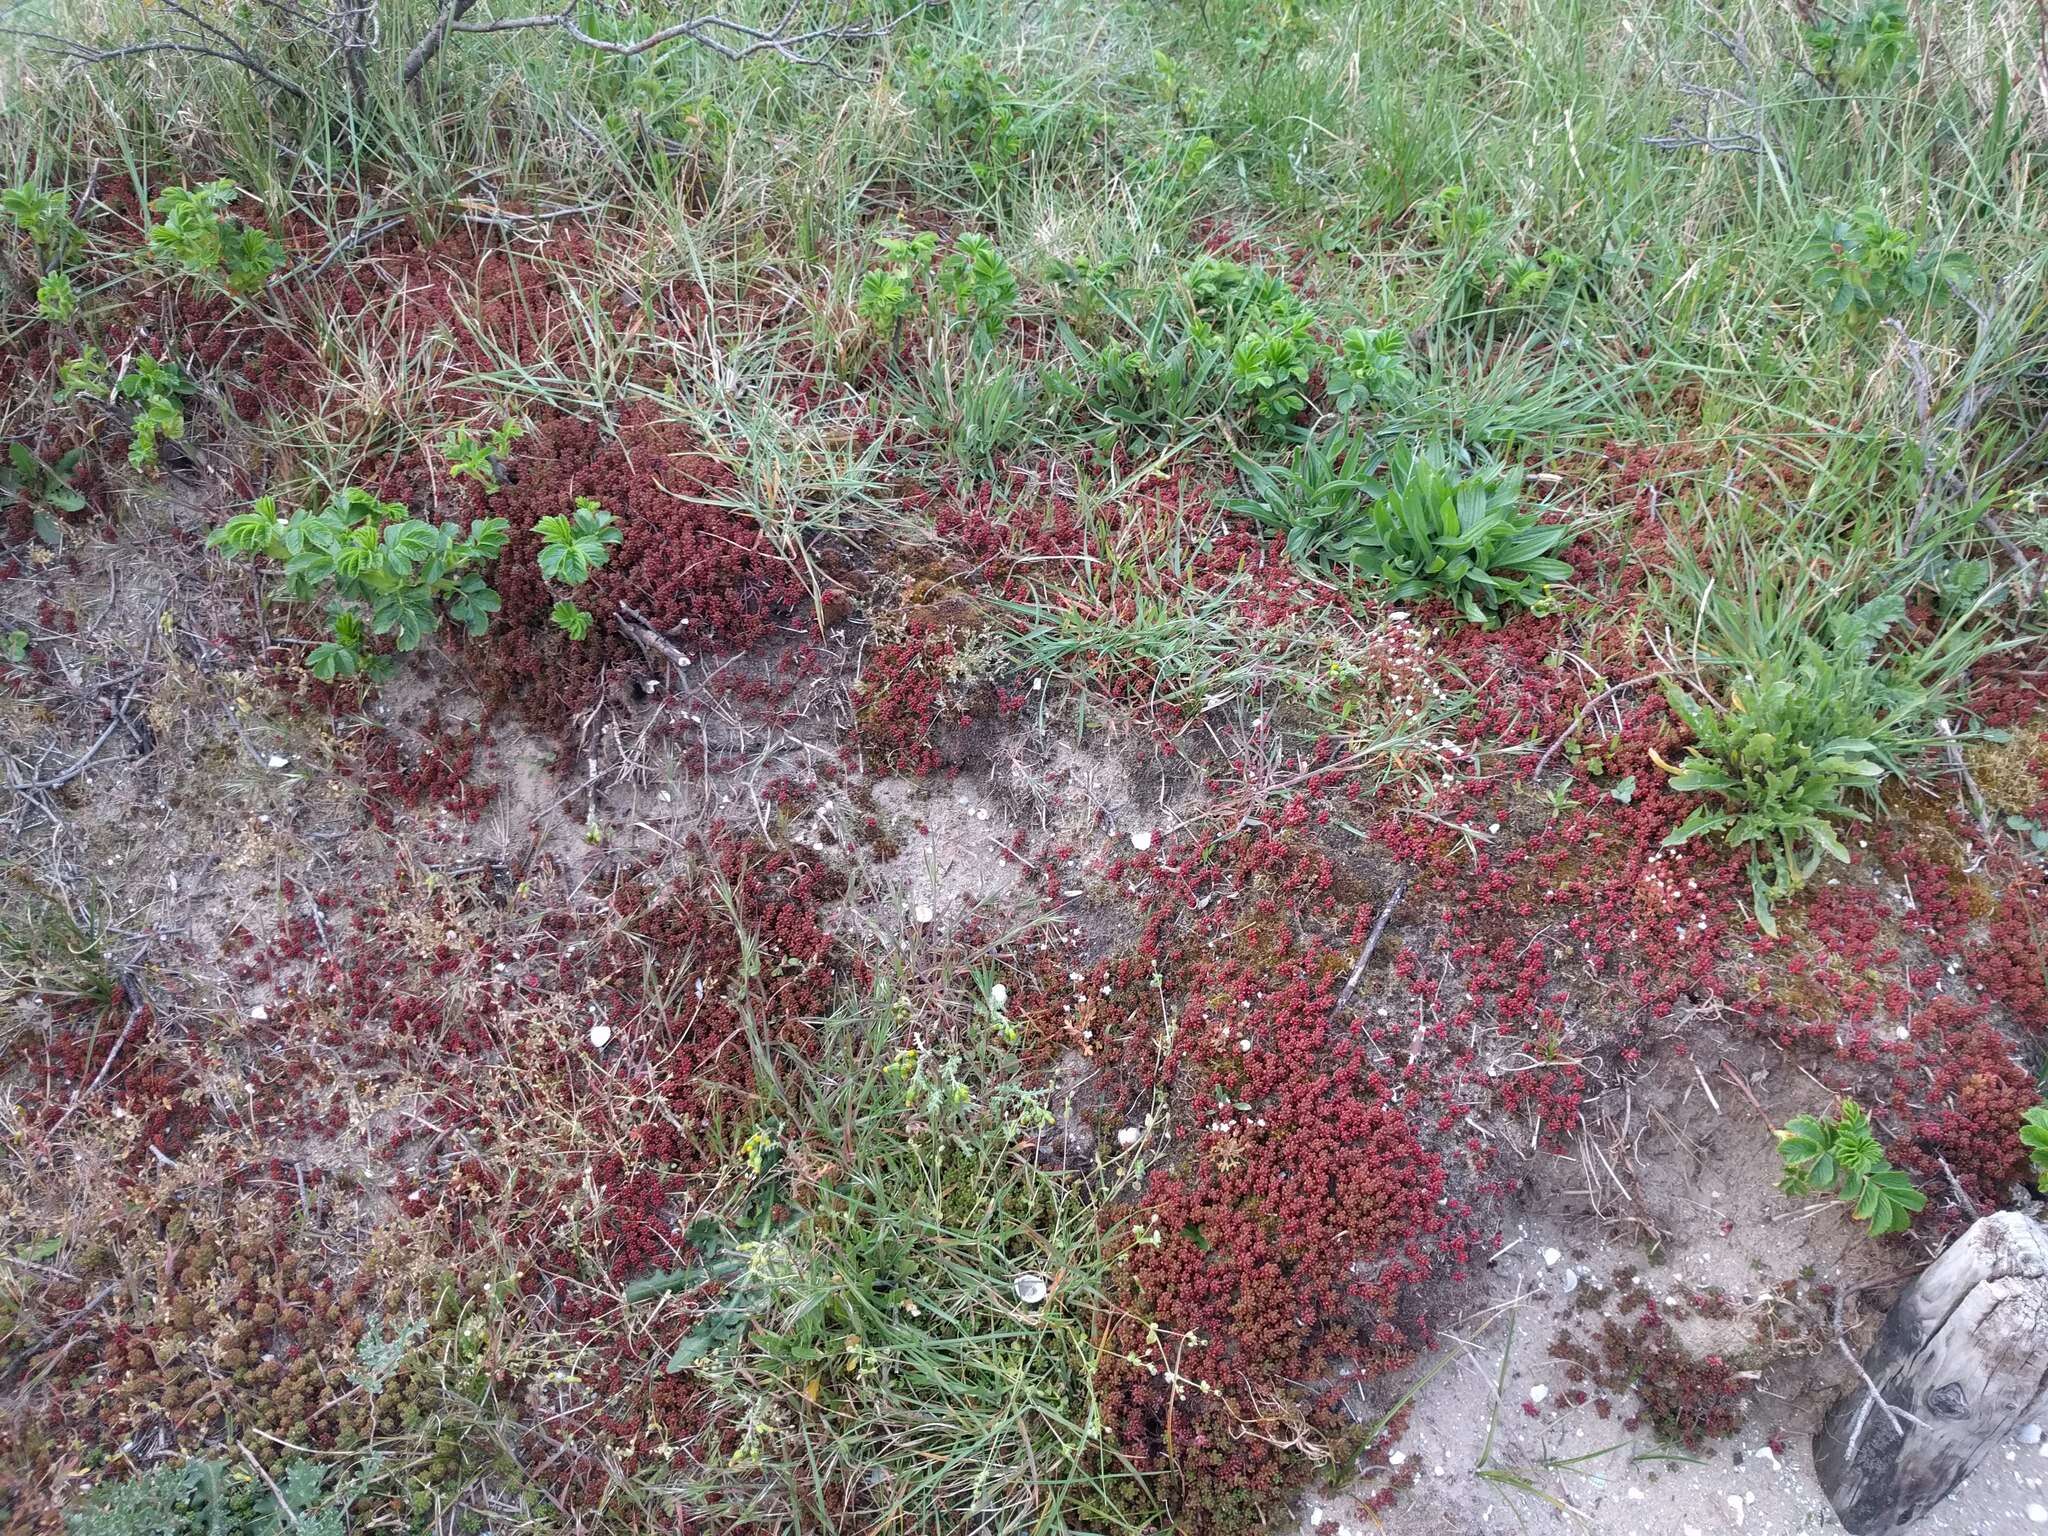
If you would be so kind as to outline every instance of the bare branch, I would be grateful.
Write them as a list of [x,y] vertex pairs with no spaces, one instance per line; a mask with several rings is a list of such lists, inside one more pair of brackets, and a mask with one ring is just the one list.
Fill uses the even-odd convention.
[[23,28],[0,26],[0,35],[20,39],[35,49],[85,64],[96,65],[149,54],[169,52],[189,56],[216,58],[239,66],[303,103],[309,99],[304,89],[283,78],[240,47],[225,48],[174,38],[162,38],[106,47],[85,44],[77,40]]
[[1665,149],[1701,148],[1716,153],[1733,153],[1756,154],[1761,151],[1761,142],[1756,135],[1744,134],[1717,137],[1685,128],[1679,121],[1673,120],[1672,131],[1665,134],[1646,136],[1643,141],[1649,147]]
[[[1754,63],[1744,38],[1738,32],[1722,34],[1710,31],[1707,35],[1732,58],[1750,87],[1747,95],[1724,87],[1679,81],[1677,91],[1699,103],[1697,127],[1681,116],[1673,116],[1668,133],[1644,137],[1644,144],[1659,149],[1704,149],[1713,153],[1769,154],[1771,148],[1763,133],[1764,116]],[[1716,130],[1717,109],[1729,116],[1747,116],[1756,130]]]
[[424,68],[441,50],[451,26],[462,19],[474,6],[477,0],[446,0],[433,23],[409,52],[402,66],[400,79],[403,86],[411,86]]
[[[579,26],[574,5],[557,12],[469,21],[450,17],[447,31],[478,34],[544,29],[560,30],[581,46],[613,57],[630,57],[685,39],[734,62],[765,52],[799,63],[814,65],[828,63],[825,53],[804,51],[875,40],[887,35],[904,19],[902,14],[877,23],[851,22],[834,23],[792,31],[801,5],[792,3],[774,28],[759,28],[708,11],[656,31],[640,39],[624,42],[595,36]],[[467,12],[475,0],[460,7]]]
[[[835,5],[828,14],[842,18],[802,26],[803,0],[791,0],[775,24],[759,26],[711,11],[695,14],[636,40],[621,41],[592,34],[579,21],[576,5],[544,13],[470,20],[479,0],[442,0],[432,21],[397,66],[398,85],[411,88],[454,33],[480,34],[546,30],[563,33],[579,47],[618,58],[639,55],[683,41],[735,62],[766,52],[801,65],[833,68],[832,49],[885,37],[925,0],[907,0],[906,9],[874,21],[853,20]],[[38,50],[91,66],[162,53],[219,59],[236,65],[305,104],[312,92],[284,75],[255,51],[252,42],[225,27],[190,0],[157,0],[157,10],[176,20],[128,42],[92,42],[26,27],[0,24],[0,37],[13,37]],[[296,0],[253,0],[258,40],[324,46],[358,111],[368,102],[373,65],[379,61],[384,40],[376,0],[334,0],[310,8]]]

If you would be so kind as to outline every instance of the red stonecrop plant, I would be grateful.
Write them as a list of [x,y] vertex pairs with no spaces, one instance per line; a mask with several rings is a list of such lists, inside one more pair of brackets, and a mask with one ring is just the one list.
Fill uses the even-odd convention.
[[957,648],[952,634],[920,615],[911,615],[904,639],[874,645],[866,654],[854,690],[856,743],[884,770],[920,777],[932,775],[945,764],[936,737],[949,712],[949,689],[942,667]]
[[1422,1339],[1413,1328],[1412,1288],[1436,1273],[1446,1219],[1438,1203],[1447,1184],[1441,1162],[1423,1148],[1404,1115],[1361,1096],[1357,1064],[1330,1073],[1294,1072],[1276,1095],[1258,1100],[1262,1113],[1212,1122],[1188,1166],[1155,1176],[1131,1222],[1123,1316],[1112,1329],[1099,1383],[1119,1444],[1143,1466],[1171,1470],[1181,1483],[1182,1530],[1227,1529],[1299,1477],[1312,1444],[1341,1437],[1347,1423],[1338,1403],[1349,1384],[1407,1364]]
[[[1729,1436],[1739,1428],[1744,1379],[1721,1355],[1697,1355],[1675,1337],[1671,1323],[1689,1313],[1726,1320],[1733,1312],[1724,1296],[1695,1292],[1669,1316],[1630,1268],[1615,1274],[1613,1312],[1602,1317],[1591,1341],[1561,1330],[1548,1349],[1549,1357],[1564,1363],[1568,1390],[1558,1398],[1566,1411],[1585,1405],[1592,1389],[1616,1395],[1632,1391],[1641,1409],[1623,1420],[1621,1428],[1633,1434],[1647,1424],[1663,1440],[1700,1452],[1710,1440]],[[1604,1420],[1611,1415],[1611,1400],[1604,1396],[1592,1400],[1596,1414]],[[1539,1414],[1533,1402],[1524,1402],[1524,1411],[1533,1417]]]
[[1972,951],[1970,971],[1988,994],[2006,1005],[2016,1020],[2040,1037],[2048,1037],[2048,915],[2048,879],[2037,869],[2016,878],[1997,898],[1984,943]]
[[[1399,1072],[1370,1033],[1336,1010],[1348,963],[1373,914],[1341,898],[1334,863],[1312,841],[1313,814],[1300,802],[1281,811],[1273,826],[1110,861],[1101,873],[1138,894],[1146,925],[1134,946],[1084,973],[1041,967],[1038,1010],[1029,1034],[1065,1038],[1104,1063],[1106,1086],[1132,1115],[1162,1095],[1178,1106],[1170,1161],[1114,1219],[1123,1243],[1123,1282],[1099,1377],[1107,1426],[1138,1464],[1171,1474],[1179,1530],[1249,1530],[1330,1443],[1347,1440],[1352,1424],[1339,1405],[1348,1388],[1406,1364],[1430,1338],[1422,1290],[1467,1262],[1471,1218],[1446,1161],[1447,1103],[1470,1091],[1457,1073]],[[1482,1168],[1485,1153],[1455,1142],[1457,1170]],[[1175,1020],[1167,1036],[1158,1033],[1162,1008]]]
[[[2041,1101],[2040,1089],[2031,1074],[2014,1059],[2008,1042],[1982,1020],[1985,1011],[1938,998],[1924,1009],[1912,1026],[1920,1056],[1933,1067],[1933,1085],[1923,1089],[1907,1073],[1900,1076],[1892,1104],[1894,1122],[1910,1126],[1911,1140],[1887,1148],[1898,1165],[1913,1172],[1931,1193],[1947,1189],[1949,1175],[1977,1210],[1997,1209],[2006,1203],[2013,1185],[2027,1182],[2028,1157],[2018,1134],[2026,1111]],[[1916,1112],[1908,1098],[1909,1091],[1929,1107]]]

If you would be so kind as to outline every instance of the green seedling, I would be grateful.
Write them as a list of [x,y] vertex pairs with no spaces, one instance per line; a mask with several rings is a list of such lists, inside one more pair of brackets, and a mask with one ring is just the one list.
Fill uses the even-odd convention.
[[147,228],[147,258],[199,280],[219,282],[232,293],[242,297],[261,290],[285,262],[283,247],[267,233],[228,211],[241,193],[231,181],[217,180],[195,188],[169,187],[150,203],[158,218]]
[[283,563],[285,597],[298,602],[325,601],[332,616],[333,638],[313,648],[306,664],[324,681],[382,672],[385,662],[367,649],[371,636],[390,636],[397,651],[410,653],[440,626],[444,613],[473,636],[482,634],[501,604],[478,570],[503,552],[510,526],[502,519],[473,520],[467,532],[412,517],[402,504],[381,501],[366,490],[351,487],[316,511],[303,509],[281,518],[275,498],[265,497],[215,531],[209,542],[236,555],[266,558]]
[[583,585],[594,571],[607,563],[613,550],[624,538],[612,515],[592,498],[577,497],[572,515],[554,514],[542,518],[533,526],[542,543],[537,558],[543,577],[572,586]]
[[8,444],[5,464],[0,466],[0,505],[27,505],[36,537],[53,548],[61,545],[62,537],[59,514],[74,513],[84,509],[87,499],[71,483],[84,450],[76,447],[60,457],[54,464],[43,463],[25,443]]
[[1776,1136],[1783,1169],[1780,1187],[1788,1196],[1837,1195],[1857,1220],[1866,1223],[1874,1237],[1905,1231],[1914,1216],[1927,1202],[1905,1173],[1890,1166],[1864,1112],[1854,1101],[1845,1100],[1834,1117],[1795,1116]]
[[501,488],[501,476],[510,454],[511,445],[525,434],[525,424],[516,418],[506,418],[481,439],[467,427],[453,428],[443,439],[441,450],[451,477],[472,479],[483,487],[487,495],[495,495]]

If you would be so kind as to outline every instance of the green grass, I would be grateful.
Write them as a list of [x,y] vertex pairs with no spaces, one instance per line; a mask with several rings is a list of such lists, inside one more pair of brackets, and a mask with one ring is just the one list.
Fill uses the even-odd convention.
[[[120,995],[121,981],[112,951],[115,946],[114,916],[103,894],[50,889],[37,880],[26,864],[12,861],[0,868],[0,991],[17,1000],[36,998],[55,1003],[105,1009]],[[13,1028],[0,1033],[0,1044],[12,1040]]]
[[[1157,1492],[1107,1441],[1093,1379],[1115,1280],[1102,1214],[1130,1176],[1130,1166],[1063,1171],[1035,1160],[1029,1142],[1052,1123],[1044,1092],[1021,1086],[1003,1014],[977,986],[973,1006],[950,1024],[886,990],[833,1013],[800,1052],[755,1042],[758,1087],[727,1189],[691,1227],[703,1264],[628,1292],[653,1299],[650,1325],[672,1333],[689,1316],[673,1358],[698,1370],[711,1398],[699,1444],[688,1448],[684,1502],[714,1521],[779,1528],[1020,1532],[1127,1532],[1154,1529]],[[724,1281],[709,1303],[688,1296],[707,1279]]]

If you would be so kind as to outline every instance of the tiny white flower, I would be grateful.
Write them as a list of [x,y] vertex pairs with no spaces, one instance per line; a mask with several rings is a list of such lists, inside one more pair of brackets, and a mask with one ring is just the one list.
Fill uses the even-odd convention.
[[991,987],[989,995],[990,1006],[999,1012],[1006,1007],[1009,996],[1007,988],[1003,983],[996,983]]

